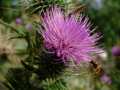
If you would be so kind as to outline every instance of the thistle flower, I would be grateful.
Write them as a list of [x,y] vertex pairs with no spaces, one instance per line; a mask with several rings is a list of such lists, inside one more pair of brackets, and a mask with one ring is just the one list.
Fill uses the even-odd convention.
[[20,18],[16,18],[16,21],[15,21],[17,25],[23,24],[22,23],[22,19]]
[[43,26],[45,30],[41,32],[44,39],[44,44],[48,51],[51,51],[55,53],[57,57],[59,57],[64,61],[62,62],[67,62],[67,61],[72,59],[77,64],[78,64],[82,61],[86,61],[88,62],[92,60],[92,55],[100,52],[100,49],[96,46],[96,42],[99,38],[99,36],[96,32],[96,34],[92,34],[93,32],[93,30],[90,30],[90,25],[91,25],[88,18],[83,16],[82,15],[78,21],[74,15],[69,16],[65,16],[64,13],[59,7],[56,6],[46,11],[46,13],[44,13],[43,20]]
[[100,79],[102,82],[103,83],[111,84],[112,82],[111,78],[107,75],[105,74],[103,75],[102,75]]
[[120,56],[120,46],[113,46],[112,50],[111,51],[114,56]]

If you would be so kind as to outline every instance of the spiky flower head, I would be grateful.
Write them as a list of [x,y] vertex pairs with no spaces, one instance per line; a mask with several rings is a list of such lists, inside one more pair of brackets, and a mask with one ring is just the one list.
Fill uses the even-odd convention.
[[112,82],[111,77],[106,74],[103,74],[100,78],[101,82],[104,83],[111,84]]
[[120,56],[120,46],[116,45],[117,46],[113,46],[111,51],[114,56]]
[[45,30],[41,32],[44,39],[44,44],[47,49],[55,53],[58,57],[62,58],[63,62],[65,62],[72,59],[75,63],[79,64],[82,61],[88,61],[88,62],[92,60],[92,56],[95,54],[100,52],[100,50],[96,45],[96,41],[98,41],[99,37],[99,35],[97,34],[92,34],[93,32],[93,30],[90,30],[90,25],[91,25],[89,21],[88,17],[81,16],[79,20],[78,21],[74,15],[69,16],[65,16],[64,13],[59,7],[55,6],[50,9],[49,9],[44,13],[43,20],[43,25]]

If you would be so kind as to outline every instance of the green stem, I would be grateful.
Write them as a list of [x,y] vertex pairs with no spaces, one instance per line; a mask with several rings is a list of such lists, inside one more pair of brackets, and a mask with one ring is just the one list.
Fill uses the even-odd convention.
[[5,22],[1,19],[0,20],[0,24],[2,24],[10,28],[16,32],[17,33],[19,33],[16,28],[15,28],[9,24]]

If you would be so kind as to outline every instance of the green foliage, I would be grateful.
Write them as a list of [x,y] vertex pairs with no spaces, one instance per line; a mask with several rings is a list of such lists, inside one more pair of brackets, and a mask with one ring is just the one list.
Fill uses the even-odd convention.
[[[54,90],[58,90],[57,89],[59,85],[61,88],[59,89],[65,88],[62,80],[58,80],[57,78],[62,75],[63,71],[64,73],[65,66],[63,62],[57,62],[56,59],[60,59],[54,55],[55,54],[50,53],[46,50],[44,49],[41,35],[37,32],[39,31],[32,31],[30,32],[26,30],[24,26],[20,26],[16,28],[12,27],[11,25],[6,23],[2,21],[1,22],[2,24],[7,26],[7,27],[15,30],[16,35],[10,38],[11,39],[24,39],[26,41],[27,45],[27,49],[24,51],[27,56],[24,60],[21,60],[22,68],[10,68],[7,75],[6,76],[7,82],[4,82],[4,86],[5,85],[11,90],[45,90],[49,89],[52,90],[55,88]],[[54,83],[46,85],[41,83],[47,79],[51,79],[50,80],[54,79]],[[31,81],[31,79],[35,73],[37,80],[32,79]],[[35,23],[34,27],[37,28],[36,25]],[[37,81],[39,82],[39,84],[36,82]],[[34,83],[34,84],[32,83],[33,81]],[[19,55],[19,52],[18,53]],[[12,74],[9,74],[10,73]]]
[[[18,5],[14,5],[13,2],[14,1],[15,3],[15,0],[0,0],[0,18],[1,18],[5,21],[10,22],[16,17],[20,15],[20,9],[17,9],[20,7]],[[8,15],[9,15],[9,16],[8,17]]]
[[[119,57],[115,58],[112,54],[111,51],[113,50],[111,50],[113,46],[118,45],[119,45],[120,41],[120,22],[119,17],[120,11],[119,13],[120,9],[120,0],[112,0],[106,1],[108,0],[101,0],[103,1],[102,6],[103,7],[99,9],[95,9],[90,6],[90,3],[92,3],[97,0],[95,0],[89,1],[91,0],[84,0],[87,2],[89,9],[88,7],[88,11],[87,15],[88,14],[90,18],[95,24],[96,25],[99,27],[97,29],[100,33],[101,31],[102,36],[103,36],[100,42],[102,42],[104,45],[105,50],[107,51],[108,55],[107,61],[105,61],[105,65],[107,65],[104,67],[107,67],[106,70],[110,75],[112,78],[112,85],[110,87],[111,89],[109,90],[118,90],[120,89],[119,85],[120,87],[120,74],[119,76],[120,72],[120,66],[119,68],[120,63],[120,59]],[[97,89],[100,90],[101,90],[101,88]],[[107,66],[108,64],[108,68]]]
[[103,0],[103,4],[101,5],[103,5],[101,9],[97,10],[95,9],[89,8],[88,13],[91,18],[98,27],[99,32],[101,32],[103,36],[102,39],[101,39],[106,47],[107,48],[111,48],[115,43],[116,45],[118,38],[119,40],[119,35],[120,31],[119,33],[120,26],[119,23],[120,25],[120,20],[118,20],[120,7],[119,6],[120,2],[119,0],[113,1],[115,0],[111,0],[107,1]]
[[6,77],[8,83],[5,82],[4,85],[6,85],[9,89],[10,90],[32,90],[36,88],[34,86],[33,88],[29,81],[29,79],[31,75],[31,73],[30,72],[25,70],[26,69],[20,68],[13,69],[11,68],[8,72],[7,76]]
[[29,2],[29,4],[26,9],[26,11],[30,13],[31,14],[35,13],[39,13],[40,15],[48,8],[52,6],[57,5],[64,8],[63,9],[65,8],[65,1],[63,0],[31,0],[31,2]]
[[62,79],[56,80],[51,79],[53,80],[49,79],[48,79],[43,82],[42,83],[45,90],[67,90],[66,82]]
[[[111,54],[111,48],[112,46],[120,43],[119,38],[120,40],[120,22],[119,18],[120,4],[120,0],[103,0],[103,3],[102,8],[98,9],[93,8],[90,4],[97,0],[69,0],[71,1],[63,0],[16,0],[16,2],[20,2],[20,4],[13,5],[13,0],[0,0],[0,24],[4,25],[6,27],[5,30],[10,30],[10,33],[13,33],[13,36],[9,39],[12,40],[16,40],[17,45],[18,44],[20,43],[17,43],[18,40],[24,40],[25,44],[24,45],[23,42],[19,42],[23,45],[19,45],[24,48],[22,49],[18,48],[16,54],[20,56],[21,57],[25,56],[25,58],[20,59],[20,63],[16,64],[19,66],[20,64],[20,67],[9,68],[8,73],[6,69],[7,74],[5,76],[6,80],[2,83],[10,90],[70,90],[93,90],[93,88],[96,90],[119,90],[120,86],[120,68],[119,64],[120,64],[119,58],[114,58]],[[42,26],[38,23],[36,19],[33,19],[25,14],[28,13],[28,15],[34,15],[34,14],[40,17],[46,9],[50,7],[55,5],[59,6],[64,10],[68,9],[68,10],[72,11],[72,9],[76,9],[78,6],[76,5],[81,5],[81,3],[85,4],[88,8],[86,12],[86,13],[90,18],[92,22],[94,22],[93,26],[90,28],[94,28],[94,26],[98,26],[97,31],[98,31],[103,35],[100,41],[100,43],[104,44],[103,48],[104,48],[108,55],[108,58],[104,61],[101,62],[102,66],[104,66],[105,70],[111,76],[112,80],[112,84],[108,85],[104,83],[102,83],[98,80],[94,81],[93,78],[97,76],[88,74],[83,78],[82,76],[78,75],[79,77],[73,78],[75,80],[66,81],[66,76],[63,74],[68,74],[68,72],[65,72],[67,66],[63,65],[65,64],[61,62],[56,62],[55,58],[56,59],[60,59],[57,56],[52,53],[48,52],[43,46],[43,38],[38,30],[42,30]],[[32,24],[33,25],[33,29],[31,31],[26,29],[25,27],[27,23],[25,21],[20,25],[16,25],[14,21],[16,20],[14,20],[17,16],[21,16],[21,18],[26,19],[26,17],[33,20],[28,20],[27,22]],[[6,63],[6,55],[0,55],[0,70],[3,70],[4,63]],[[76,75],[75,71],[77,74],[81,74],[84,70],[81,69],[77,71],[73,68],[73,72],[74,73],[69,73]],[[70,84],[70,86],[67,86],[68,81]],[[72,87],[72,83],[74,83],[73,85]],[[89,71],[85,70],[87,72]],[[66,3],[69,2],[71,3]],[[39,23],[41,22],[40,20]]]

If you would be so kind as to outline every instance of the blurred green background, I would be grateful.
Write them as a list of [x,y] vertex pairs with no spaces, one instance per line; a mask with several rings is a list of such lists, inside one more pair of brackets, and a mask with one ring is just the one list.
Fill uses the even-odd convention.
[[[105,77],[105,79],[100,79],[92,80],[95,76],[91,74],[83,75],[79,76],[71,77],[71,79],[68,79],[69,85],[68,83],[69,89],[67,90],[120,90],[120,39],[120,0],[55,0],[54,4],[58,4],[62,7],[66,7],[70,10],[74,9],[72,8],[77,8],[78,5],[85,5],[85,10],[83,13],[84,15],[89,17],[91,22],[93,24],[91,28],[96,28],[95,32],[99,32],[102,37],[101,38],[99,42],[100,46],[104,49],[104,53],[100,54],[96,59],[100,59],[97,61],[101,64],[105,71],[108,76]],[[14,40],[10,41],[6,38],[10,36],[14,36],[16,35],[12,30],[11,32],[10,28],[15,28],[19,30],[21,34],[24,34],[24,30],[26,30],[30,32],[34,32],[33,29],[36,29],[33,27],[34,22],[37,23],[39,22],[40,18],[39,18],[44,9],[47,8],[47,5],[51,4],[52,0],[5,0],[0,0],[0,35],[0,70],[1,76],[0,78],[1,84],[3,80],[4,82],[4,75],[7,72],[8,68],[16,66],[18,64],[12,64],[7,62],[5,57],[1,53],[3,53],[2,47],[6,46],[8,51],[12,52],[11,48],[17,50],[19,54],[24,54],[24,52],[28,45],[27,44],[25,40]],[[42,3],[41,6],[42,8],[39,7],[39,5],[31,7],[36,3],[34,2],[41,2],[43,1],[50,2],[48,3]],[[14,60],[18,59],[17,63],[19,63],[19,61],[18,57],[13,55],[14,54],[11,54],[7,57],[11,59],[16,59]],[[6,90],[4,85],[0,84],[0,90]],[[109,82],[104,80],[107,80],[106,79],[106,78],[110,80]],[[27,57],[25,55],[21,57],[23,58]],[[8,43],[12,42],[12,45]],[[84,72],[82,69],[80,72]],[[23,8],[27,8],[26,10]],[[68,4],[63,4],[66,3]],[[11,46],[13,45],[14,47]],[[58,89],[61,90],[63,89]]]

